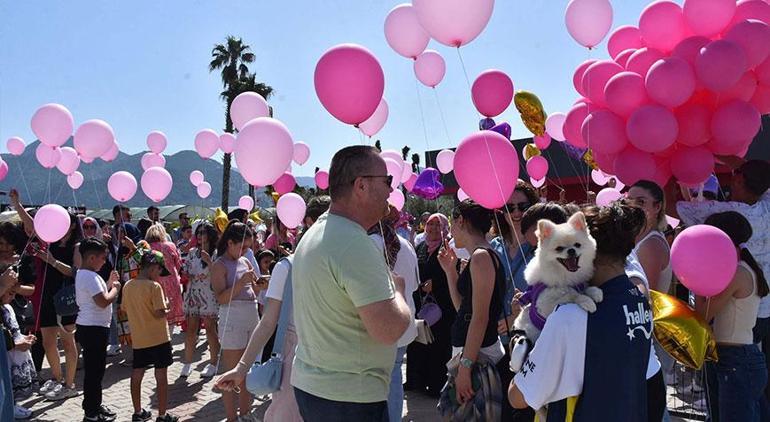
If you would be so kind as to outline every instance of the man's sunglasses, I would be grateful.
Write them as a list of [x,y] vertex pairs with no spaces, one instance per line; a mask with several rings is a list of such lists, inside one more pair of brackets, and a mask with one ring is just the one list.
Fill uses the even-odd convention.
[[364,178],[383,178],[386,180],[386,184],[391,187],[393,180],[393,176],[391,175],[384,176],[378,175],[362,175],[364,176],[359,176],[357,177]]

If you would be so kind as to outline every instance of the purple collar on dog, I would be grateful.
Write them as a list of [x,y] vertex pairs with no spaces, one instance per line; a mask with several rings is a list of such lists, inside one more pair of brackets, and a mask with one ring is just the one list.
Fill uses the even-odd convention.
[[[543,283],[538,283],[529,286],[519,300],[522,305],[531,305],[529,308],[529,317],[533,324],[534,324],[541,332],[547,319],[539,313],[536,306],[536,303],[539,296],[548,286]],[[580,292],[584,291],[586,287],[586,283],[582,283],[573,287],[576,291]]]

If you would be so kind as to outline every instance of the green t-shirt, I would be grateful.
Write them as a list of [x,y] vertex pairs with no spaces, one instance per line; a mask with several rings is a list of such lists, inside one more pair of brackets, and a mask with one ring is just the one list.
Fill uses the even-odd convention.
[[385,345],[374,340],[368,333],[357,311],[358,307],[393,298],[395,291],[382,255],[362,227],[349,219],[332,214],[324,214],[304,235],[296,251],[293,268],[294,319],[299,340],[291,378],[292,385],[308,393],[328,400],[364,403],[387,401],[390,378],[395,359],[396,345]]

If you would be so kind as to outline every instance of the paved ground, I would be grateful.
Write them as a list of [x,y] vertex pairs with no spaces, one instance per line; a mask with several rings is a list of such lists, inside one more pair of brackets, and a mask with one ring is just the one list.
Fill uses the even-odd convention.
[[[194,371],[188,379],[179,378],[183,346],[183,335],[173,335],[175,363],[169,369],[168,377],[169,381],[170,413],[180,416],[181,421],[224,421],[224,413],[219,394],[212,391],[213,380],[202,379],[199,374],[205,366],[208,355],[202,336],[195,354],[197,363],[194,367]],[[129,421],[133,411],[129,389],[130,363],[126,362],[124,355],[108,359],[108,365],[103,384],[103,402],[119,414],[118,421]],[[32,420],[39,421],[73,422],[82,420],[81,396],[58,402],[47,402],[36,396],[22,403],[34,411]],[[426,422],[439,420],[435,407],[436,401],[418,393],[406,393],[404,409],[404,421]],[[148,370],[143,383],[143,404],[146,408],[151,401],[152,414],[157,417],[157,408],[153,391],[155,382],[152,373]],[[269,400],[265,402],[254,400],[254,413],[261,419],[269,404]],[[82,370],[78,370],[76,381],[79,389],[82,385]],[[43,375],[48,378],[51,371],[47,368],[43,368]],[[684,420],[673,418],[674,422]]]

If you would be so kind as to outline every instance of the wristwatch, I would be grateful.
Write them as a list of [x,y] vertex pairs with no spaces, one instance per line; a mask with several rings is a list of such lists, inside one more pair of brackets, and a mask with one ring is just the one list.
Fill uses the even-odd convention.
[[460,360],[460,365],[467,368],[472,368],[474,363],[475,363],[473,360],[463,357]]

